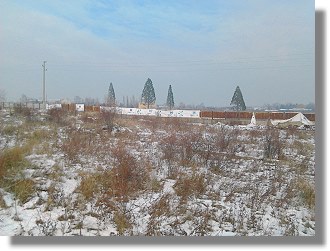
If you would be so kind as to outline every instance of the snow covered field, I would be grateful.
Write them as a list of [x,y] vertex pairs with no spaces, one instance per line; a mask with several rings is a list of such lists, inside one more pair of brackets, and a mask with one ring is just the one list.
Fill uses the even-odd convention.
[[45,114],[35,114],[30,111],[18,111],[14,114],[1,110],[0,115],[0,235],[27,235],[34,236],[45,235],[70,236],[74,235],[95,236],[123,235],[228,236],[270,236],[296,235],[315,236],[315,152],[314,131],[291,129],[282,130],[264,127],[249,128],[216,124],[191,123],[187,120],[176,118],[139,117],[123,118],[110,112],[99,114],[82,113],[75,116],[54,109]]

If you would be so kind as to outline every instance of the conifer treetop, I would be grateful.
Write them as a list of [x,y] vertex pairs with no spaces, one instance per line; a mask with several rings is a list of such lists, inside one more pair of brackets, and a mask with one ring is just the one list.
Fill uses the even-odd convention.
[[141,98],[141,102],[146,104],[148,109],[149,109],[150,105],[155,103],[156,99],[154,88],[152,82],[153,81],[149,78],[148,78],[145,84],[142,94]]
[[108,105],[112,105],[111,106],[115,105],[116,101],[115,93],[114,90],[112,82],[111,82],[109,86],[108,91],[107,101]]
[[242,93],[239,86],[237,86],[231,101],[230,105],[234,107],[232,108],[237,111],[245,111],[246,109],[246,107]]
[[174,99],[171,85],[169,85],[168,93],[167,97],[167,101],[166,103],[169,109],[172,110],[174,106]]

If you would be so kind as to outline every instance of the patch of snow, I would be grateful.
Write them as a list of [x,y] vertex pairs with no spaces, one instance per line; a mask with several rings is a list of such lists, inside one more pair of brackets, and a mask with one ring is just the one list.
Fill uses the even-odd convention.
[[174,185],[176,181],[174,180],[167,179],[166,181],[165,179],[163,191],[166,195],[166,193],[173,194],[175,193],[175,189],[174,191],[173,186]]

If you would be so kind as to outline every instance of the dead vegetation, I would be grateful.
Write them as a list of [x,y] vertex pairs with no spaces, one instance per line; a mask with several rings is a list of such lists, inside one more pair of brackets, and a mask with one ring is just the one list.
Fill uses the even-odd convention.
[[[114,230],[109,234],[122,235],[222,235],[228,233],[239,235],[296,235],[303,232],[310,236],[314,234],[315,186],[314,178],[315,170],[315,148],[313,132],[305,132],[294,129],[282,130],[267,128],[244,130],[231,126],[199,124],[193,124],[186,120],[139,117],[125,117],[115,116],[112,112],[73,114],[59,110],[50,110],[44,121],[22,111],[19,114],[21,123],[8,123],[1,126],[1,139],[10,143],[1,145],[0,162],[0,208],[8,207],[3,198],[4,193],[10,193],[22,204],[29,202],[36,196],[40,197],[33,207],[40,208],[41,214],[62,208],[62,213],[54,219],[49,219],[39,216],[36,220],[37,224],[34,234],[48,235],[63,234],[87,234],[87,229],[96,235],[102,235],[111,225]],[[304,210],[304,219],[295,220],[294,210]],[[38,161],[40,155],[55,160],[49,164]],[[74,188],[66,192],[66,183],[75,184]],[[95,220],[93,227],[88,226],[86,219]],[[304,230],[299,224],[304,221]]]

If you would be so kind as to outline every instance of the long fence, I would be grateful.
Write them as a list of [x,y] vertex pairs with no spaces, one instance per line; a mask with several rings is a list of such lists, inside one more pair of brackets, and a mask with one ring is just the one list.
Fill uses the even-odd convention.
[[13,102],[0,102],[0,109],[6,109],[11,110],[17,108],[27,108],[35,110],[40,110],[42,107],[42,103],[28,102],[23,102],[19,103]]
[[[207,119],[215,120],[242,121],[247,121],[251,119],[253,112],[247,111],[238,112],[234,111],[217,111],[183,110],[178,110],[168,111],[153,109],[124,108],[116,108],[117,112],[121,114],[128,115],[146,115],[164,117],[185,117]],[[71,112],[81,111],[86,112],[101,112],[106,107],[98,106],[92,106],[81,104],[57,104],[53,105],[47,105],[48,109],[56,108],[60,108],[66,111]],[[291,118],[297,114],[297,112],[270,112],[263,111],[259,112],[254,112],[256,120],[263,120],[263,121],[271,119],[274,120],[285,120]],[[21,103],[7,102],[0,102],[0,109],[6,109],[13,110],[17,108],[28,108],[36,110],[42,109],[42,103],[26,102]],[[311,121],[315,121],[315,113],[303,113],[306,118]]]
[[[240,119],[247,120],[252,118],[253,112],[243,111],[245,112],[225,111],[201,111],[200,113],[200,117],[202,118],[215,119],[221,119],[240,120]],[[289,119],[296,115],[298,113],[296,112],[255,112],[254,111],[256,120],[266,120],[270,119],[275,120],[284,120]],[[303,113],[306,118],[311,121],[315,121],[315,113]]]

